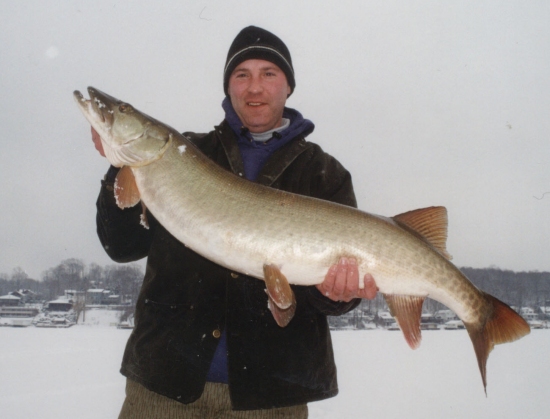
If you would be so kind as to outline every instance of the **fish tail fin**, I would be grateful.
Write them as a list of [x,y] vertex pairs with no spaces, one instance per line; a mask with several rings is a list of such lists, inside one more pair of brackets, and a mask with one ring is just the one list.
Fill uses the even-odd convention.
[[467,329],[473,344],[482,378],[485,394],[487,385],[486,374],[486,364],[489,355],[495,345],[514,341],[530,333],[530,328],[526,321],[517,313],[506,304],[491,295],[484,293],[484,297],[491,304],[492,308],[491,312],[484,323],[477,325],[465,323]]

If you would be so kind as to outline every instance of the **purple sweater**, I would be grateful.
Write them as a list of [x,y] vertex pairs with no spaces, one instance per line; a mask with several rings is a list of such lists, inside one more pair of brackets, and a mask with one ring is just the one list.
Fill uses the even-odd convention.
[[235,133],[238,139],[238,145],[244,165],[245,173],[245,177],[250,180],[255,181],[263,166],[273,153],[299,135],[305,137],[311,133],[314,129],[314,124],[310,121],[306,119],[296,110],[284,107],[283,118],[290,119],[290,125],[285,129],[276,133],[272,139],[265,142],[254,141],[250,132],[245,128],[234,110],[228,97],[222,101],[222,106],[225,112],[225,119]]
[[[273,138],[265,142],[254,141],[251,134],[243,125],[233,108],[229,98],[227,97],[222,101],[222,106],[225,112],[225,119],[237,136],[238,145],[244,165],[245,177],[249,180],[254,181],[269,158],[274,152],[298,136],[307,137],[314,129],[314,125],[310,120],[304,119],[302,115],[296,110],[284,107],[283,118],[290,119],[290,125],[285,129],[274,134]],[[222,333],[207,376],[207,381],[223,383],[228,383],[227,345],[226,331],[224,330]]]

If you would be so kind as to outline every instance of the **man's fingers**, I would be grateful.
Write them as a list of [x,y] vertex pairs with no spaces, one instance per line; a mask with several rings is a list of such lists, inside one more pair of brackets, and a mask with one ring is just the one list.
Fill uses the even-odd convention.
[[342,257],[337,266],[336,278],[333,289],[334,297],[339,300],[348,302],[357,297],[357,293],[359,289],[359,274],[357,262],[355,258],[350,258]]
[[354,297],[357,292],[359,288],[359,272],[357,262],[355,258],[349,258],[348,261],[347,279],[346,290],[350,298],[354,298]]
[[323,282],[322,283],[317,285],[318,290],[326,297],[330,297],[332,293],[333,286],[336,275],[337,265],[332,265],[329,269],[327,273]]
[[332,291],[334,297],[339,300],[343,298],[346,289],[349,263],[347,258],[342,257],[336,266],[336,272],[335,279]]
[[316,286],[322,294],[335,301],[344,301],[348,302],[355,298],[359,298],[374,299],[378,290],[371,274],[365,274],[364,281],[365,285],[363,289],[359,289],[359,272],[356,259],[352,258],[342,257],[337,264],[330,267],[323,283]]
[[369,274],[365,274],[364,279],[364,287],[360,292],[359,294],[361,298],[365,298],[371,300],[375,298],[378,291],[374,278]]

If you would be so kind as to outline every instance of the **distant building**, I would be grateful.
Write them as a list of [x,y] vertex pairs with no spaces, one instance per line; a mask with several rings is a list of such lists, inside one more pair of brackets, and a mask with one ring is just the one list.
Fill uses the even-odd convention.
[[80,303],[81,304],[85,303],[86,296],[86,292],[84,291],[70,290],[66,290],[65,289],[63,298],[74,305],[75,305]]
[[36,302],[38,298],[38,295],[34,292],[30,290],[26,289],[22,289],[20,290],[11,292],[9,294],[20,298],[22,303],[24,304]]
[[432,314],[428,313],[422,313],[421,316],[421,323],[435,323],[436,321],[435,317]]
[[391,312],[385,311],[378,311],[377,315],[375,319],[375,322],[381,326],[386,327],[395,322],[395,320],[390,313]]
[[529,307],[522,307],[520,310],[519,314],[526,320],[528,321],[532,320],[536,320],[538,316],[537,313],[535,313],[534,309]]
[[550,320],[550,302],[547,302],[547,306],[539,307],[541,318],[545,320]]
[[73,307],[73,304],[66,299],[64,298],[59,298],[59,299],[51,301],[47,303],[45,309],[50,312],[54,311],[57,312],[66,312],[70,311]]
[[0,317],[7,318],[32,318],[38,315],[39,311],[37,308],[30,307],[16,306],[0,306]]
[[102,303],[104,289],[88,289],[86,293],[86,304],[89,305],[101,305]]
[[436,321],[440,323],[445,323],[448,321],[452,320],[456,320],[457,318],[456,314],[451,310],[446,309],[448,310],[438,310],[434,315]]
[[121,299],[119,294],[115,294],[112,290],[106,289],[89,289],[86,293],[86,305],[107,305],[120,304]]
[[17,306],[21,304],[21,297],[16,296],[9,294],[8,295],[0,296],[0,306]]
[[111,294],[107,296],[106,299],[104,297],[104,304],[113,305],[115,305],[120,304],[121,300],[120,295],[112,294]]

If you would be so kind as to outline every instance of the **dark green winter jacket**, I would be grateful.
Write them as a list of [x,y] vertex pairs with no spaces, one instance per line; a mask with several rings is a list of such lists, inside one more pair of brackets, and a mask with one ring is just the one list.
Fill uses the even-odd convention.
[[[288,406],[333,397],[338,391],[331,338],[326,316],[342,314],[354,308],[360,302],[337,303],[325,297],[314,287],[293,286],[297,301],[296,315],[288,326],[282,329],[275,322],[268,308],[263,281],[230,271],[202,257],[179,242],[148,213],[149,231],[140,225],[141,205],[121,211],[114,202],[111,174],[103,182],[97,202],[97,227],[100,240],[109,256],[117,262],[128,262],[148,257],[145,276],[136,307],[134,329],[126,346],[121,369],[122,374],[153,391],[183,403],[194,402],[202,394],[210,364],[222,329],[227,333],[229,385],[233,409],[245,410]],[[316,145],[298,136],[273,154],[257,178],[258,183],[275,188],[356,207],[350,174],[332,157]],[[236,174],[243,174],[243,166],[235,136],[227,124],[223,123],[208,134],[186,133],[206,155],[223,167]]]

